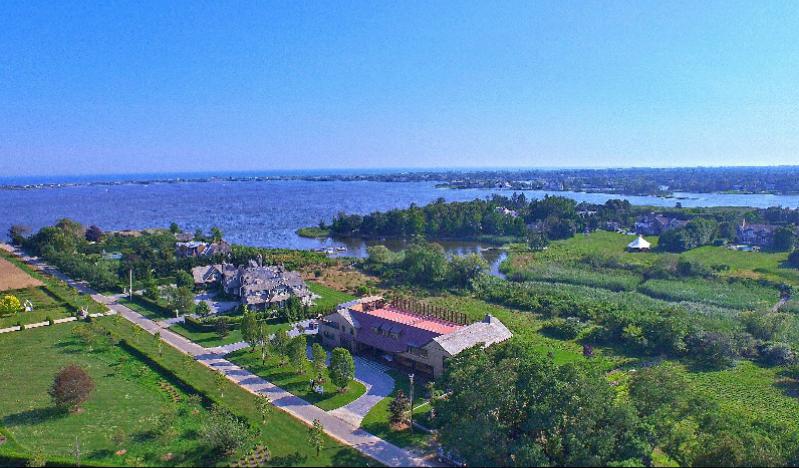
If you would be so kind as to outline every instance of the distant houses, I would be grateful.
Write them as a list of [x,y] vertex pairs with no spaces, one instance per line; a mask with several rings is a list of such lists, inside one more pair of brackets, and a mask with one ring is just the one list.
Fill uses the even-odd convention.
[[639,218],[635,223],[635,231],[637,234],[650,236],[659,235],[666,231],[683,227],[688,223],[688,221],[675,218],[668,217],[661,214],[651,213],[650,214]]
[[392,303],[379,296],[373,296],[341,304],[336,311],[324,317],[320,324],[319,334],[326,345],[334,347],[343,347],[355,352],[374,353],[401,366],[437,378],[443,374],[446,360],[473,346],[480,345],[485,347],[508,340],[513,335],[499,319],[487,314],[482,321],[466,325],[460,314],[443,312],[423,305],[412,307],[409,302]]
[[212,257],[216,255],[227,255],[231,253],[231,246],[223,240],[211,243],[198,241],[178,242],[175,245],[175,252],[178,257]]
[[764,224],[749,224],[744,220],[736,229],[736,242],[752,246],[765,247],[771,246],[774,241],[775,232],[776,232],[779,226]]
[[248,265],[239,267],[229,264],[210,265],[192,268],[192,275],[197,287],[210,287],[217,285],[227,294],[238,298],[241,303],[257,310],[262,310],[281,307],[292,297],[296,297],[305,305],[312,305],[315,295],[310,291],[299,273],[287,270],[281,266],[266,266],[252,260]]

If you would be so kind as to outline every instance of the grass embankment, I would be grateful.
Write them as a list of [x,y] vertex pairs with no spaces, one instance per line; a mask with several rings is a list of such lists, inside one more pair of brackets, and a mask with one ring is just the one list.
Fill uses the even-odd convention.
[[263,365],[259,352],[253,352],[248,349],[244,349],[227,355],[227,359],[245,368],[287,391],[324,410],[331,410],[345,405],[353,401],[365,393],[364,385],[353,380],[344,392],[340,392],[331,382],[329,374],[326,369],[322,372],[324,393],[319,395],[310,388],[310,380],[316,377],[314,373],[310,362],[306,361],[301,373],[291,365],[282,363],[280,358],[276,356],[270,356]]
[[298,236],[308,238],[326,238],[330,237],[330,230],[326,228],[314,227],[303,227],[295,231]]
[[[173,373],[176,378],[188,385],[212,401],[220,403],[255,426],[261,426],[261,417],[256,405],[256,397],[230,381],[226,381],[220,385],[215,372],[169,346],[162,346],[163,353],[159,355],[157,346],[151,336],[126,321],[120,319],[104,318],[99,322],[121,338],[125,339],[133,346],[153,361]],[[267,424],[261,428],[260,442],[266,445],[272,454],[271,464],[278,466],[284,465],[303,466],[355,466],[376,465],[376,462],[361,455],[353,449],[343,446],[325,435],[325,447],[317,458],[315,451],[308,443],[308,430],[306,425],[282,411],[274,411]]]

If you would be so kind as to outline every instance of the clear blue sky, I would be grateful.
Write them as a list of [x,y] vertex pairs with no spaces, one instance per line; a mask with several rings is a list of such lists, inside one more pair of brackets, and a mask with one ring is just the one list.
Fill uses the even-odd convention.
[[0,11],[0,175],[19,175],[316,168],[476,166],[634,166],[799,164],[799,6],[795,1],[777,2],[634,1],[412,2],[390,2],[146,2],[3,2]]

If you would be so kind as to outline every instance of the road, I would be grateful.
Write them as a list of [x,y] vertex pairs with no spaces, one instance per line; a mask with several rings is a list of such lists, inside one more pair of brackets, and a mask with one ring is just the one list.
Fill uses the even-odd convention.
[[328,435],[342,443],[349,446],[387,466],[435,466],[434,461],[425,459],[365,431],[343,418],[327,412],[276,386],[247,370],[243,369],[218,355],[146,318],[140,314],[117,302],[115,298],[106,296],[93,291],[85,282],[75,281],[38,259],[29,257],[4,244],[0,247],[15,254],[28,264],[51,275],[63,280],[83,293],[89,295],[96,301],[107,306],[118,314],[151,334],[159,333],[162,340],[183,353],[190,354],[203,364],[223,374],[230,380],[251,393],[267,395],[276,407],[280,408],[309,425],[316,419],[320,421]]

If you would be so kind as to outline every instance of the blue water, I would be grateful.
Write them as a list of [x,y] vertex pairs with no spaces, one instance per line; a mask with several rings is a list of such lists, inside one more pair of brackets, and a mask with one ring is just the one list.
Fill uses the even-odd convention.
[[[507,191],[475,189],[463,190],[438,189],[428,182],[391,183],[362,181],[358,182],[258,181],[228,181],[217,180],[209,182],[189,182],[100,186],[84,185],[26,190],[0,190],[0,239],[12,224],[24,224],[36,229],[52,224],[61,217],[69,217],[87,225],[96,224],[105,230],[136,229],[168,226],[170,222],[176,222],[185,230],[192,232],[197,228],[208,231],[211,226],[219,226],[229,241],[248,245],[293,248],[315,248],[321,245],[320,241],[300,238],[294,233],[297,228],[317,224],[320,220],[331,221],[337,212],[365,213],[403,207],[413,203],[426,204],[440,197],[450,201],[462,201],[485,197],[495,193],[510,195]],[[673,206],[678,200],[684,207],[707,206],[799,206],[799,196],[702,194],[679,194],[680,199],[588,193],[527,191],[527,196],[541,198],[547,193],[566,196],[582,201],[601,203],[611,198],[627,198],[631,203],[658,206]],[[163,180],[169,175],[158,175]]]

